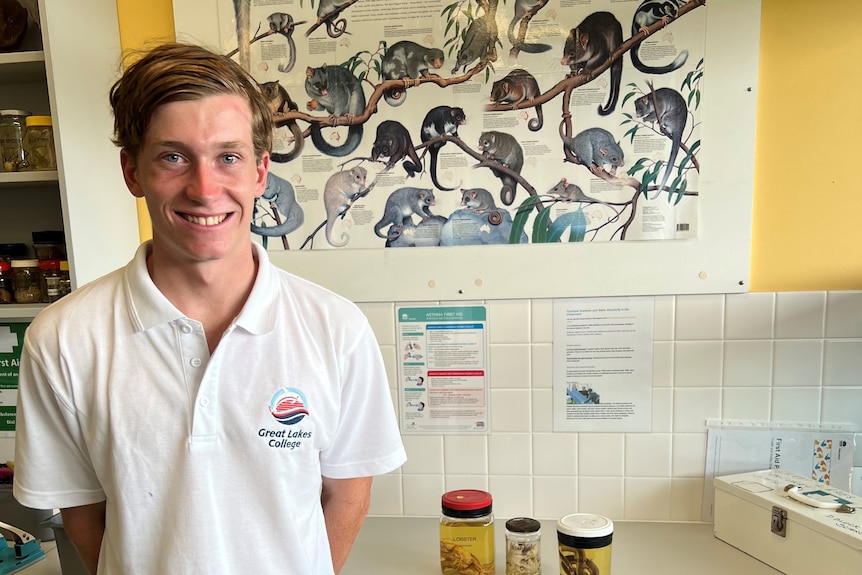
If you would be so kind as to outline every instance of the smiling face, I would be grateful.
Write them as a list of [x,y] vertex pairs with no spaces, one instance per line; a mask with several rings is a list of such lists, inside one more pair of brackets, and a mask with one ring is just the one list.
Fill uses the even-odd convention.
[[159,107],[152,117],[137,157],[132,157],[125,149],[121,150],[121,164],[127,185],[134,196],[145,198],[153,227],[153,247],[151,263],[169,267],[180,267],[222,260],[231,265],[251,256],[250,223],[255,199],[264,192],[269,160],[267,152],[257,163],[252,141],[250,106],[242,97],[233,95],[215,95],[196,100],[170,102]]

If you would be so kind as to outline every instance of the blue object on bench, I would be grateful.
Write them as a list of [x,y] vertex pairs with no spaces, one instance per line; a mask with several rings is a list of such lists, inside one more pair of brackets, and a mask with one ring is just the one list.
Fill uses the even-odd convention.
[[41,559],[46,555],[41,548],[39,542],[29,533],[0,521],[0,533],[4,537],[5,548],[0,544],[0,575],[8,575],[15,573]]

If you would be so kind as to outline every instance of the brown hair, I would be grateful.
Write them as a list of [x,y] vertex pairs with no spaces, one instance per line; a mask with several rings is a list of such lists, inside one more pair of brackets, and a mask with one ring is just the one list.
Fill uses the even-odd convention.
[[271,150],[273,135],[272,113],[255,80],[237,63],[226,56],[214,53],[200,46],[172,42],[160,45],[148,51],[137,61],[129,66],[111,88],[109,99],[114,115],[114,143],[136,157],[143,143],[145,134],[156,108],[164,104],[177,101],[196,100],[215,95],[239,95],[249,103],[252,120],[252,138],[256,159],[260,160],[263,153]]

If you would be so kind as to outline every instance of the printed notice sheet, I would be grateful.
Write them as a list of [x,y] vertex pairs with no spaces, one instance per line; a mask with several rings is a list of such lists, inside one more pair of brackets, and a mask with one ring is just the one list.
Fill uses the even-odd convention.
[[401,424],[402,432],[411,433],[487,433],[489,428],[489,390],[487,310],[486,306],[434,306],[413,308],[399,308],[397,312],[398,369]]
[[651,431],[652,351],[654,301],[652,297],[631,297],[627,298],[595,298],[559,299],[554,302],[554,431],[601,432],[605,431],[646,432]]

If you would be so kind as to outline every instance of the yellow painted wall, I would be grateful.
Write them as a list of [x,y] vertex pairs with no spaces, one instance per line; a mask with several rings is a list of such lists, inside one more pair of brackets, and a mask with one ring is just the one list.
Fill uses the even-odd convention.
[[[172,0],[152,0],[145,2],[138,0],[117,0],[119,27],[121,45],[124,51],[145,49],[148,45],[162,41],[173,40],[175,35],[174,28]],[[150,218],[143,199],[137,199],[137,205],[141,242],[150,239],[152,235]]]
[[[810,0],[762,0],[759,96],[758,100],[751,261],[751,291],[862,290],[862,189],[857,188],[856,162],[862,162],[857,142],[862,132],[862,106],[860,102],[862,47],[855,35],[862,18],[862,3],[857,0],[835,0],[813,15]],[[117,0],[122,46],[126,49],[143,47],[151,38],[173,38],[172,0]],[[141,204],[142,238],[149,237],[150,223]]]

